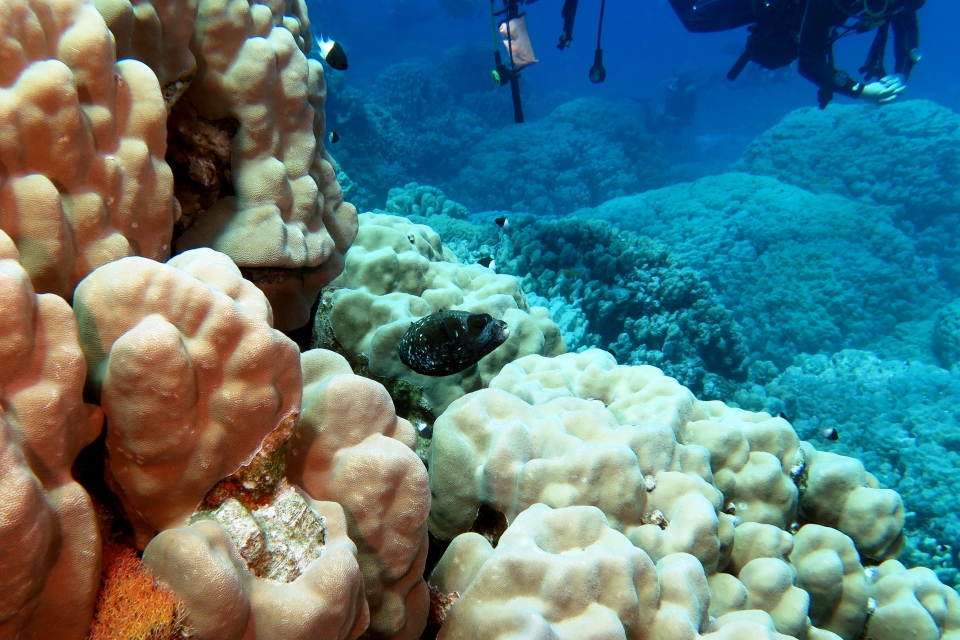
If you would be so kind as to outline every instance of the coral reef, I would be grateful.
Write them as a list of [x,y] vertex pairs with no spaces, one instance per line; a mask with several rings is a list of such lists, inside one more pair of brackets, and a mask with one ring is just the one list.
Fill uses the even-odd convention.
[[918,255],[917,242],[896,226],[893,209],[869,206],[832,195],[816,195],[770,178],[731,173],[665,188],[637,196],[614,199],[577,217],[597,217],[669,245],[672,256],[700,272],[711,284],[742,329],[752,360],[768,360],[783,368],[799,353],[831,353],[844,348],[861,348],[891,334],[898,323],[927,319],[954,296],[940,279],[931,259]]
[[929,221],[939,215],[960,212],[960,195],[955,187],[960,177],[960,158],[955,151],[960,142],[960,115],[929,101],[912,100],[891,105],[888,109],[875,109],[868,105],[830,105],[825,111],[810,107],[794,111],[748,146],[739,165],[751,173],[770,176],[816,193],[833,193],[868,204],[890,205],[903,209],[906,216],[919,221]]
[[[486,83],[489,50],[459,46],[440,60],[399,62],[384,70],[365,94],[331,73],[338,95],[329,102],[322,62],[307,57],[314,40],[304,1],[1,0],[7,98],[0,126],[0,540],[0,637],[77,640],[123,636],[225,640],[416,639],[436,631],[439,638],[606,638],[752,640],[940,640],[960,636],[956,562],[958,344],[956,247],[937,252],[938,233],[956,226],[956,117],[922,101],[869,111],[855,107],[796,113],[751,146],[741,165],[755,174],[729,174],[634,196],[669,180],[661,150],[626,109],[595,98],[569,101],[520,128],[495,129],[509,98]],[[510,335],[478,362],[451,376],[422,375],[403,365],[397,346],[414,322],[440,312],[462,312]],[[337,182],[342,170],[327,152],[327,106],[342,135],[342,155],[360,198],[386,198],[387,213],[356,214]],[[884,140],[866,154],[844,139],[830,160],[817,147],[823,125]],[[502,212],[475,213],[413,177],[429,178],[474,208],[505,206],[541,215],[494,224]],[[338,349],[300,351],[282,331],[302,328],[318,305],[311,343]],[[417,26],[406,1],[387,12],[397,25]],[[566,353],[562,335],[611,349]],[[475,2],[443,0],[447,12],[469,15]],[[862,352],[804,355],[867,346],[900,362]],[[803,164],[782,151],[806,145]],[[523,288],[553,309],[532,306]],[[707,399],[728,392],[739,405]]]
[[[700,564],[688,554],[674,553],[656,562],[610,526],[599,508],[575,505],[555,510],[538,503],[523,512],[501,537],[495,549],[481,536],[469,533],[457,537],[431,575],[430,582],[442,592],[460,594],[437,638],[504,638],[511,637],[575,639],[580,638],[617,638],[663,640],[706,638],[721,640],[746,637],[767,640],[788,640],[786,635],[775,633],[773,619],[763,614],[747,617],[732,613],[715,619],[708,614],[710,595],[707,579]],[[824,640],[837,636],[821,635]]]
[[438,216],[447,216],[453,218],[462,219],[469,218],[470,212],[465,206],[446,197],[440,189],[426,185],[420,185],[416,183],[407,183],[404,187],[391,189],[388,194],[385,211],[390,214],[408,218],[419,216],[427,217]]
[[[229,520],[226,526],[204,516],[192,524],[163,531],[150,541],[144,552],[144,561],[157,577],[171,588],[183,602],[186,613],[185,622],[191,629],[191,637],[203,640],[239,640],[246,638],[286,640],[329,639],[355,639],[361,635],[370,617],[363,595],[363,580],[356,562],[356,548],[347,536],[343,510],[334,503],[314,501],[288,486],[278,494],[277,501],[290,502],[289,515],[278,514],[277,522],[272,526],[238,508],[246,516]],[[302,538],[312,532],[313,540],[303,542],[313,559],[305,558],[283,581],[259,575],[249,568],[235,540],[243,540],[251,546],[266,538],[275,544],[291,538]],[[290,561],[293,553],[285,549],[284,561]]]
[[[469,161],[471,151],[492,129],[489,95],[497,96],[495,87],[486,80],[489,73],[488,51],[483,50],[482,87],[463,79],[471,77],[467,70],[456,67],[463,58],[473,60],[471,48],[456,48],[443,57],[439,64],[426,60],[412,59],[390,65],[377,76],[370,91],[366,93],[345,85],[329,113],[341,138],[337,151],[337,159],[370,196],[361,203],[367,207],[382,206],[389,189],[402,186],[414,179],[434,183],[452,180]],[[494,114],[502,113],[502,121],[507,121],[507,110],[492,109]]]
[[933,334],[933,349],[940,363],[948,369],[960,363],[960,298],[944,306],[937,314]]
[[[904,512],[898,494],[879,486],[858,461],[818,450],[802,442],[784,419],[696,400],[690,392],[654,368],[618,366],[609,354],[595,350],[549,358],[529,355],[506,366],[487,388],[452,403],[435,424],[429,459],[434,502],[430,517],[431,532],[452,542],[432,573],[431,584],[444,594],[458,593],[440,637],[482,637],[501,624],[511,628],[524,618],[563,637],[579,637],[566,629],[595,614],[627,637],[660,637],[657,601],[641,608],[650,617],[640,625],[621,611],[600,615],[608,606],[602,591],[585,587],[574,590],[577,604],[562,608],[548,599],[567,590],[548,587],[551,579],[577,583],[560,567],[538,569],[539,563],[552,564],[551,554],[586,554],[574,564],[585,569],[601,552],[589,550],[601,539],[597,528],[622,532],[620,562],[633,555],[648,566],[637,593],[667,593],[682,584],[704,595],[683,607],[688,634],[723,631],[731,620],[763,622],[767,630],[802,639],[857,638],[871,612],[863,564],[895,557],[903,541]],[[905,593],[885,599],[918,597],[928,588],[949,604],[959,597],[936,580],[929,588],[920,579],[899,584]],[[904,614],[916,624],[943,615],[943,608],[930,603]],[[501,533],[482,524],[484,508],[501,514],[509,526]],[[895,640],[897,633],[876,623],[872,638]],[[495,601],[506,618],[481,610]],[[595,525],[570,525],[587,515],[589,508]],[[511,582],[521,563],[525,580]],[[509,621],[514,605],[526,615]]]
[[485,137],[476,147],[468,164],[445,190],[456,199],[477,210],[503,208],[532,213],[568,213],[584,207],[594,207],[611,198],[637,193],[665,184],[667,168],[657,142],[645,133],[640,123],[624,107],[595,98],[580,98],[561,105],[545,118],[522,125],[509,126]]
[[71,475],[71,467],[80,451],[97,437],[103,425],[103,412],[97,407],[85,404],[82,395],[86,369],[76,324],[67,302],[53,294],[35,294],[14,242],[0,231],[0,408],[0,538],[7,542],[0,550],[0,637],[60,638],[67,640],[85,638],[93,616],[100,571],[101,545],[96,516],[89,496]]
[[902,637],[906,634],[920,640],[946,640],[957,636],[960,631],[960,598],[955,591],[940,584],[929,569],[917,568],[908,570],[897,561],[891,560],[882,564],[870,574],[870,593],[877,606],[870,618],[865,631],[870,638],[893,638]]
[[429,602],[423,572],[427,551],[426,517],[431,504],[426,470],[415,453],[416,433],[409,422],[396,416],[392,400],[381,385],[353,374],[345,359],[329,351],[312,350],[301,355],[304,380],[304,407],[288,457],[287,477],[315,499],[337,501],[346,512],[349,538],[356,543],[371,618],[366,637],[416,639],[425,625]]
[[198,62],[189,47],[194,33],[199,0],[178,0],[162,2],[154,2],[150,0],[94,0],[93,4],[104,19],[108,28],[113,35],[118,59],[135,59],[148,65],[157,77],[168,108],[177,101],[194,77]]
[[552,300],[561,296],[568,305],[581,309],[588,323],[587,334],[579,338],[578,346],[599,346],[612,352],[621,364],[651,364],[701,395],[706,375],[718,380],[743,381],[746,377],[746,348],[740,328],[718,299],[710,284],[691,269],[676,263],[664,246],[629,231],[618,231],[602,220],[550,220],[524,216],[513,218],[496,253],[499,272],[521,276],[525,289]]
[[518,276],[531,304],[550,308],[555,321],[561,326],[568,349],[576,351],[598,346],[612,352],[621,364],[648,364],[656,366],[701,396],[718,397],[721,392],[732,393],[732,384],[746,379],[747,350],[741,330],[710,285],[699,273],[678,263],[663,245],[629,231],[623,231],[602,220],[562,219],[525,215],[507,216],[507,223],[502,229],[493,220],[495,213],[473,214],[438,189],[413,183],[391,191],[386,210],[434,228],[460,260],[471,264],[485,258],[495,258],[496,272]]
[[[436,416],[452,401],[470,391],[481,388],[507,363],[521,356],[533,353],[553,355],[564,350],[558,330],[545,309],[530,307],[515,277],[497,274],[479,265],[460,265],[453,254],[443,248],[439,236],[426,226],[413,224],[401,217],[368,213],[360,215],[360,231],[347,256],[347,267],[323,296],[314,333],[316,345],[342,352],[352,358],[362,356],[362,364],[378,379],[400,380],[421,389],[429,411]],[[400,362],[398,350],[401,338],[415,320],[441,310],[457,310],[487,314],[508,324],[510,333],[507,341],[477,364],[460,373],[442,377],[431,377],[415,373]]]
[[130,520],[143,526],[138,533],[143,544],[156,532],[184,523],[216,483],[248,462],[270,433],[298,417],[301,387],[297,345],[271,327],[272,313],[263,293],[241,277],[239,269],[225,256],[207,248],[178,255],[165,265],[141,258],[128,258],[100,267],[77,287],[75,308],[90,374],[89,382],[109,421],[107,444],[110,473],[119,487]]
[[[905,561],[934,569],[945,584],[958,585],[956,541],[960,532],[955,515],[960,509],[960,457],[956,453],[960,432],[955,406],[960,399],[960,369],[947,370],[921,362],[884,359],[868,352],[845,350],[832,355],[800,355],[781,373],[762,384],[738,392],[733,399],[744,408],[782,412],[789,416],[801,437],[818,442],[817,446],[834,453],[857,457],[886,486],[900,492],[908,513]],[[839,435],[835,442],[827,441],[821,434],[832,429]]]
[[[190,196],[191,191],[204,191],[206,174],[178,164],[178,195],[191,222],[175,242],[177,252],[207,246],[229,255],[245,274],[265,292],[274,311],[277,328],[293,330],[306,324],[319,290],[342,270],[344,254],[356,232],[356,211],[351,204],[344,203],[333,163],[324,150],[325,120],[323,107],[326,91],[321,64],[304,56],[312,44],[305,3],[295,0],[270,5],[255,3],[245,6],[212,0],[200,1],[191,46],[197,61],[198,75],[175,106],[172,117],[181,119],[180,156],[190,160],[193,141],[204,141],[211,126],[225,130],[230,144],[229,182],[211,203]],[[184,128],[194,135],[183,135]]]
[[0,117],[3,134],[0,146],[0,226],[15,242],[36,292],[55,293],[69,300],[77,283],[96,267],[121,257],[139,255],[158,261],[169,257],[173,222],[180,212],[173,194],[173,176],[164,158],[166,143],[166,113],[159,85],[148,67],[135,60],[116,60],[111,33],[92,4],[76,0],[57,4],[54,20],[45,1],[5,0],[0,17],[0,30],[10,52],[1,76],[7,95]]

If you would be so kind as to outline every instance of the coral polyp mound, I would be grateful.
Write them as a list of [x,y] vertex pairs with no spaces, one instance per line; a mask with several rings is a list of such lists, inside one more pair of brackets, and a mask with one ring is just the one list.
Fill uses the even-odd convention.
[[[654,563],[649,556],[610,526],[600,509],[588,506],[571,506],[555,510],[538,503],[522,513],[501,537],[495,550],[482,536],[470,532],[455,539],[431,575],[430,582],[441,592],[459,595],[437,638],[556,638],[560,639],[609,638],[668,640],[707,638],[718,640],[786,640],[790,637],[776,632],[775,618],[761,610],[731,612],[719,617],[712,617],[710,586],[701,564],[689,554],[673,553]],[[812,638],[836,640],[836,636],[822,632]]]
[[430,493],[426,469],[413,451],[417,438],[411,423],[396,416],[392,400],[383,387],[374,381],[354,375],[344,358],[327,350],[310,350],[301,356],[304,379],[303,411],[288,454],[288,478],[315,499],[337,501],[347,514],[348,534],[357,546],[371,618],[367,636],[401,640],[418,638],[426,622],[428,599],[423,573],[428,548],[426,520],[430,507]]
[[[365,213],[360,216],[360,231],[348,254],[345,270],[324,294],[315,332],[319,346],[340,351],[363,362],[372,374],[381,378],[403,381],[421,389],[430,410],[438,414],[452,401],[470,391],[481,388],[508,362],[528,354],[554,355],[565,351],[557,328],[546,309],[530,307],[515,277],[497,274],[484,266],[459,264],[455,255],[443,247],[439,237],[430,227],[412,223],[403,218],[381,214]],[[404,335],[416,320],[441,311],[464,311],[473,314],[484,313],[507,324],[509,336],[503,344],[464,371],[438,378],[419,374],[403,364],[398,349]]]
[[[279,492],[269,518],[264,512],[249,514],[243,507],[204,518],[190,525],[166,530],[153,539],[144,551],[144,561],[161,581],[170,586],[183,602],[187,614],[184,621],[194,638],[202,640],[238,640],[249,638],[280,640],[334,640],[359,638],[370,618],[363,592],[363,580],[356,561],[354,544],[347,538],[344,512],[337,504],[315,502],[289,486]],[[265,561],[265,566],[257,573],[247,564]]]
[[[265,4],[205,0],[199,3],[191,48],[197,59],[198,75],[170,116],[176,124],[172,155],[186,222],[176,244],[177,251],[208,246],[229,255],[266,294],[275,310],[277,327],[286,330],[305,326],[320,289],[341,272],[344,254],[356,234],[356,209],[344,202],[331,158],[324,151],[325,119],[323,108],[326,90],[321,64],[306,57],[312,38],[305,4],[295,0]],[[224,167],[206,162],[211,140],[219,137]]]
[[[428,459],[434,500],[429,522],[433,535],[452,542],[430,580],[440,595],[458,594],[438,637],[496,637],[503,629],[538,637],[585,637],[583,629],[609,628],[602,637],[653,638],[738,637],[854,640],[868,623],[874,640],[898,640],[889,622],[872,623],[871,612],[885,608],[887,618],[898,605],[920,627],[949,619],[958,596],[926,574],[888,580],[886,589],[868,581],[864,566],[895,558],[903,543],[904,510],[899,495],[880,486],[858,461],[818,450],[800,439],[785,419],[697,400],[690,391],[652,366],[619,366],[609,353],[592,350],[550,358],[529,355],[505,366],[488,387],[453,402],[436,421]],[[619,592],[626,600],[652,598],[643,608],[650,618],[638,623],[634,608],[619,610],[598,585],[632,575],[631,588]],[[600,559],[611,552],[621,569],[605,568]],[[499,517],[507,523],[506,531],[489,524]]]
[[179,213],[173,194],[173,176],[163,157],[166,149],[166,112],[157,79],[146,65],[135,60],[116,61],[112,36],[93,4],[76,0],[57,3],[55,10],[42,1],[4,0],[0,17],[5,62],[0,77],[5,96],[0,117],[0,227],[10,234],[20,250],[24,265],[37,291],[56,293],[69,300],[75,285],[96,267],[124,256],[140,255],[159,261],[169,257],[173,221]]
[[117,481],[129,518],[145,525],[141,536],[183,524],[217,482],[235,472],[257,452],[267,437],[286,422],[294,423],[299,410],[301,383],[297,345],[271,327],[272,313],[264,295],[243,277],[229,258],[207,248],[178,255],[165,265],[137,257],[118,261],[95,270],[76,290],[75,307],[90,372],[90,386],[100,399],[109,423],[107,439],[110,475]]
[[12,239],[0,231],[0,316],[4,330],[0,334],[0,540],[5,541],[0,547],[0,637],[60,638],[67,640],[84,638],[92,619],[99,578],[101,551],[96,517],[89,496],[71,475],[71,467],[80,450],[96,438],[102,428],[103,414],[98,407],[84,404],[82,395],[86,367],[73,314],[65,301],[53,294],[36,295]]

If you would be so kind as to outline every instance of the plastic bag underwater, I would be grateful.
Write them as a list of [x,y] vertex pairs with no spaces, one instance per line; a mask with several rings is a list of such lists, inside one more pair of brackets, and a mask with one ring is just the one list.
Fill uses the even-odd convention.
[[519,70],[538,61],[535,56],[530,39],[524,13],[517,17],[501,24],[499,30],[504,46],[510,55],[514,70]]

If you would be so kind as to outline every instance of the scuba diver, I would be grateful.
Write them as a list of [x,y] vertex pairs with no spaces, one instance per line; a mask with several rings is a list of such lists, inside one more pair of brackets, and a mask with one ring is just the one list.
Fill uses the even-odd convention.
[[[925,0],[747,0],[670,0],[671,5],[687,29],[692,32],[722,31],[750,25],[750,34],[743,54],[728,74],[727,78],[734,81],[749,61],[753,61],[768,69],[777,69],[798,60],[798,69],[801,75],[818,85],[818,103],[823,110],[836,93],[881,104],[896,101],[904,90],[912,68],[920,59],[917,11],[925,4]],[[864,66],[859,69],[866,79],[860,82],[834,65],[833,44],[839,38],[852,33],[865,33],[875,29],[877,33]],[[884,56],[891,26],[894,37],[895,66],[893,75],[884,69]]]
[[656,103],[655,99],[649,98],[639,100],[644,107],[647,132],[652,134],[667,129],[676,134],[683,128],[691,124],[696,110],[696,89],[692,77],[685,73],[680,73],[666,80],[666,90],[662,107]]

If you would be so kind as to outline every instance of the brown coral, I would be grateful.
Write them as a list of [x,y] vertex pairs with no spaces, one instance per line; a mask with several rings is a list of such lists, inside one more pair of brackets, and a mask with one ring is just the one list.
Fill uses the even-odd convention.
[[83,639],[92,618],[100,566],[100,540],[91,500],[71,475],[71,467],[79,451],[95,438],[102,427],[103,415],[99,408],[83,404],[82,393],[87,368],[80,347],[76,323],[66,302],[54,294],[35,295],[26,271],[20,265],[18,252],[8,235],[0,232],[0,317],[4,326],[0,337],[0,540],[19,542],[0,545],[0,637]]
[[262,293],[241,277],[235,265],[226,257],[206,248],[180,255],[165,264],[130,257],[95,270],[78,288],[74,303],[91,372],[91,388],[98,393],[108,420],[109,468],[127,505],[127,517],[144,522],[139,544],[144,544],[154,532],[184,523],[216,483],[240,469],[261,447],[266,437],[298,413],[301,391],[298,349],[290,340],[270,327],[270,307]]

